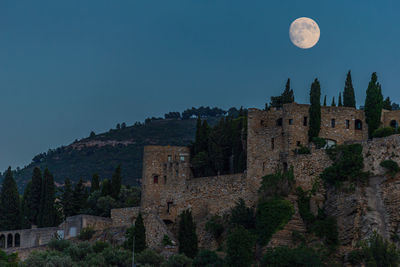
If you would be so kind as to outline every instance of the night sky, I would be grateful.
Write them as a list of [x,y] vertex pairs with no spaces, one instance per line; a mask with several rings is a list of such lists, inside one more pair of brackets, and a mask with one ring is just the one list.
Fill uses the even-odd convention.
[[[297,103],[307,103],[310,83],[317,77],[321,81],[322,95],[328,94],[328,103],[343,90],[346,73],[351,68],[358,106],[363,103],[366,89],[372,72],[376,71],[385,96],[389,95],[396,102],[400,102],[399,81],[400,54],[399,1],[346,0],[324,1],[272,1],[258,0],[246,1],[224,0],[141,0],[73,0],[63,1],[1,0],[0,5],[0,171],[10,165],[14,168],[28,164],[34,155],[87,136],[93,130],[98,133],[114,128],[119,121],[130,125],[151,116],[160,116],[169,111],[182,111],[193,106],[216,106],[224,108],[245,106],[262,108],[269,96],[281,94],[287,78],[291,77]],[[313,48],[304,51],[290,43],[288,31],[292,20],[303,16],[315,19],[321,30],[320,42]]]

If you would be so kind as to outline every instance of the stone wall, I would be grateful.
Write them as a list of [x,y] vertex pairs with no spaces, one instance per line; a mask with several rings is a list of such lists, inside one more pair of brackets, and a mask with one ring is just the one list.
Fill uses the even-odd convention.
[[75,216],[67,217],[65,221],[58,227],[63,233],[65,239],[72,238],[78,236],[80,232],[83,228],[90,227],[94,228],[94,230],[103,230],[112,226],[112,221],[110,218],[106,218],[97,216],[85,215],[77,215]]
[[139,213],[140,209],[140,207],[131,207],[127,208],[111,209],[111,215],[112,223],[114,227],[121,226],[129,226],[133,224],[137,217]]

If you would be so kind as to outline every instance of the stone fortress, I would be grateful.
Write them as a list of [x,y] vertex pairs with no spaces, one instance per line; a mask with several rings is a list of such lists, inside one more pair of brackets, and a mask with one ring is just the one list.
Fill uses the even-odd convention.
[[[67,218],[59,227],[0,232],[0,247],[9,252],[17,251],[21,253],[24,249],[37,248],[48,243],[56,234],[66,239],[76,237],[84,227],[91,226],[100,231],[111,227],[127,227],[134,223],[140,210],[143,214],[148,246],[154,248],[160,248],[164,235],[168,235],[174,242],[179,215],[183,210],[191,209],[197,225],[200,247],[213,247],[214,240],[205,230],[205,223],[213,214],[224,215],[235,205],[239,198],[244,199],[247,205],[252,206],[256,203],[260,184],[263,176],[273,173],[278,169],[284,170],[293,166],[297,186],[301,186],[305,190],[311,189],[313,182],[325,168],[331,165],[330,160],[323,149],[317,149],[308,141],[309,105],[291,103],[284,104],[282,108],[272,108],[267,111],[252,108],[248,110],[247,157],[247,169],[244,173],[194,178],[191,171],[190,158],[190,151],[189,147],[163,146],[148,146],[144,147],[141,206],[130,208],[112,210],[110,218],[82,215]],[[390,158],[400,164],[400,135],[395,135],[385,138],[368,140],[368,129],[363,110],[347,107],[325,107],[321,108],[321,128],[319,136],[327,140],[329,144],[362,143],[365,169],[376,176],[383,175],[384,169],[378,165],[382,160]],[[328,208],[333,216],[337,216],[341,243],[348,246],[372,231],[361,226],[363,216],[371,214],[370,209],[379,202],[388,211],[370,216],[370,226],[389,225],[384,231],[383,236],[395,233],[400,234],[400,179],[395,183],[381,187],[391,189],[386,192],[376,187],[369,191],[377,193],[368,199],[363,195],[352,201],[353,207],[346,207],[343,203],[344,196]],[[298,212],[296,196],[288,196],[295,208],[295,214],[284,230],[275,234],[270,243],[274,245],[290,245],[290,237],[293,230],[305,232],[305,227]],[[381,118],[381,126],[397,127],[400,120],[400,111],[391,111],[383,110]],[[312,201],[311,205],[314,212],[323,205],[325,200],[324,196],[318,194]],[[309,146],[312,153],[300,155],[293,152],[301,146]],[[340,202],[344,208],[353,212],[350,219],[342,214],[347,213],[334,205]],[[362,229],[363,234],[356,232],[358,228]]]

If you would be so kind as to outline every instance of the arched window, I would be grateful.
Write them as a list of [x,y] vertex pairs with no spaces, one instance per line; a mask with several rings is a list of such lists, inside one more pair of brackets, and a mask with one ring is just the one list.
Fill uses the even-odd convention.
[[5,248],[5,235],[0,235],[0,248]]
[[7,239],[7,248],[13,247],[13,236],[10,232],[10,234],[8,234]]
[[396,120],[392,120],[390,123],[390,127],[397,129],[398,127],[398,122]]
[[362,121],[358,119],[356,119],[355,122],[355,130],[362,130]]
[[14,239],[15,243],[15,247],[20,247],[20,234],[18,233],[16,233]]

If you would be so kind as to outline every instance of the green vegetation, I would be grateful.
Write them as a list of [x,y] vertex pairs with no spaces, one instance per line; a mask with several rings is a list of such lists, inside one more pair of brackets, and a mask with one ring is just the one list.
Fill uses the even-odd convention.
[[20,201],[16,183],[14,179],[10,168],[8,168],[5,178],[3,182],[0,194],[0,231],[19,229],[20,227]]
[[379,128],[381,116],[383,105],[383,98],[382,94],[381,85],[377,81],[377,76],[375,72],[371,75],[371,80],[369,83],[366,93],[365,105],[364,107],[366,122],[368,125],[368,134],[371,139],[375,130]]
[[214,238],[218,241],[225,229],[222,218],[219,216],[215,215],[209,220],[208,220],[205,226],[206,231],[207,231],[212,234]]
[[396,162],[390,159],[389,160],[385,160],[380,163],[380,166],[384,167],[387,171],[387,173],[393,176],[400,171],[400,168]]
[[315,267],[322,266],[326,266],[322,262],[321,256],[317,252],[311,248],[305,247],[290,248],[283,246],[281,247],[269,248],[265,254],[262,262],[262,266],[287,267],[296,266],[300,267],[302,266],[307,267],[311,266]]
[[241,226],[248,230],[251,229],[255,229],[255,212],[253,208],[247,207],[244,200],[240,198],[236,204],[231,210],[230,224],[235,227],[236,226]]
[[349,70],[347,74],[343,95],[343,105],[346,107],[356,107],[355,95],[353,86],[352,82],[351,71]]
[[342,98],[341,93],[339,93],[338,106],[338,107],[342,107],[343,106],[342,102]]
[[146,231],[141,213],[140,212],[138,216],[136,219],[135,224],[128,228],[125,235],[126,239],[124,243],[124,248],[128,249],[130,251],[134,250],[133,249],[133,242],[135,246],[135,252],[139,253],[145,250],[146,248]]
[[293,167],[291,166],[288,171],[284,172],[278,169],[274,174],[267,175],[262,178],[261,187],[260,185],[259,192],[260,200],[267,200],[271,198],[286,197],[292,189],[292,187],[295,182],[294,174],[293,171]]
[[201,250],[196,257],[193,262],[193,266],[198,267],[220,267],[224,266],[224,260],[218,257],[218,256],[214,251],[206,250]]
[[336,186],[340,186],[342,182],[348,181],[353,182],[364,182],[368,176],[368,173],[363,172],[362,170],[364,166],[362,152],[362,146],[359,144],[352,144],[350,145],[341,145],[332,147],[326,150],[330,158],[334,162],[331,166],[325,169],[320,176],[326,183],[335,185]]
[[311,152],[309,148],[305,146],[301,145],[300,145],[298,149],[297,147],[294,151],[295,154],[310,154]]
[[165,248],[165,246],[169,246],[173,245],[172,241],[168,235],[164,235],[163,237],[162,244]]
[[[280,108],[284,105],[282,104],[290,103],[294,102],[294,93],[290,86],[290,78],[289,78],[286,83],[285,89],[283,92],[280,96],[272,96],[271,98],[270,107]],[[269,104],[266,104],[266,108],[268,105]]]
[[368,240],[361,242],[360,248],[349,253],[348,258],[349,262],[354,265],[363,264],[368,267],[371,266],[387,266],[394,267],[399,266],[400,258],[400,252],[394,244],[384,239],[375,232]]
[[0,266],[5,267],[17,267],[18,265],[18,257],[17,253],[12,253],[8,255],[4,252],[5,251],[0,250]]
[[93,236],[95,232],[94,228],[90,226],[83,228],[79,234],[78,237],[80,240],[85,241],[90,240]]
[[309,116],[310,120],[308,134],[309,140],[311,140],[315,137],[318,137],[320,131],[321,119],[321,110],[320,97],[321,93],[320,84],[318,80],[319,79],[315,79],[311,86],[310,93],[310,99]]
[[332,97],[331,107],[332,105],[332,107],[336,107],[335,98],[336,97]]
[[375,138],[380,138],[385,137],[398,133],[398,131],[392,127],[382,127],[377,129],[372,133],[372,137]]
[[227,251],[226,262],[228,266],[246,267],[251,265],[254,261],[253,252],[253,248],[255,243],[255,239],[253,235],[247,230],[242,226],[238,226],[227,236]]
[[180,219],[179,224],[178,236],[179,246],[179,253],[185,254],[188,258],[193,258],[197,255],[198,249],[198,241],[196,231],[196,226],[193,220],[192,214],[190,210],[185,210],[180,214],[179,219]]
[[311,143],[312,141],[315,145],[317,149],[322,149],[320,148],[326,147],[324,146],[328,143],[327,142],[324,138],[317,137],[313,137],[315,138],[312,138]]

